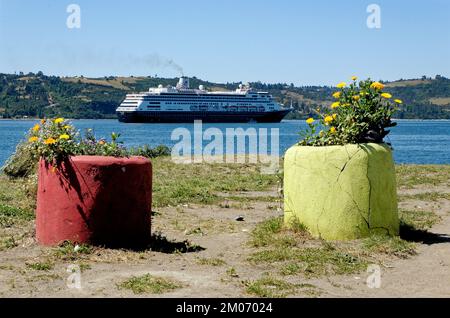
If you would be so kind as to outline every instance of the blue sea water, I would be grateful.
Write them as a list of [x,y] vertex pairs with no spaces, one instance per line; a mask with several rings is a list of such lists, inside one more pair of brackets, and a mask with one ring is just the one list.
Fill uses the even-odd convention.
[[[398,125],[392,129],[386,140],[391,143],[394,149],[394,158],[396,163],[435,164],[450,164],[450,120],[397,120]],[[175,128],[187,128],[193,134],[193,124],[130,124],[120,123],[116,120],[74,120],[73,123],[82,133],[85,129],[92,128],[98,138],[108,138],[111,132],[121,133],[121,139],[126,146],[135,146],[145,144],[153,146],[164,144],[172,147],[179,140],[171,140],[171,135]],[[288,148],[299,140],[299,131],[306,128],[305,122],[296,120],[285,120],[280,123],[262,124],[251,123],[247,124],[203,124],[203,131],[211,127],[218,128],[225,133],[226,128],[236,128],[240,127],[244,129],[253,128],[257,130],[261,128],[267,128],[269,132],[271,128],[279,128],[279,144],[280,154],[284,153]],[[13,153],[17,143],[25,138],[25,133],[38,121],[28,120],[0,120],[0,167],[4,164],[8,157]],[[269,147],[268,153],[271,153],[269,137],[268,143]],[[204,146],[210,142],[204,141]],[[226,141],[224,139],[223,143],[225,148]]]

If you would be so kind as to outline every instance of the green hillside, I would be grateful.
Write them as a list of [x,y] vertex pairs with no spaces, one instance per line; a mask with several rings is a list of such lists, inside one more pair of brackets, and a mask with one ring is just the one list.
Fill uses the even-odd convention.
[[[113,77],[95,78],[46,76],[40,72],[36,74],[0,74],[0,118],[46,117],[61,116],[72,118],[115,118],[115,110],[117,106],[123,99],[126,93],[144,91],[151,87],[159,85],[175,85],[178,78],[132,77]],[[428,78],[404,80],[386,83],[386,90],[404,101],[404,105],[395,117],[402,118],[450,118],[450,79],[438,75],[434,79]],[[312,110],[320,106],[328,106],[332,100],[331,95],[335,88],[324,86],[308,86],[298,87],[284,83],[270,84],[257,82],[250,84],[256,89],[268,91],[275,96],[276,100],[288,106],[292,103],[296,111],[290,114],[288,118],[304,118],[313,114]],[[210,89],[235,89],[240,83],[231,83],[223,84],[207,82],[194,77],[190,79],[191,86],[195,87],[201,84]]]

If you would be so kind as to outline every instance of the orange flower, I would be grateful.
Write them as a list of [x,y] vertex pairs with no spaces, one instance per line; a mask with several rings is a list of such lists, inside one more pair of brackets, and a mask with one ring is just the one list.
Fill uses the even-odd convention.
[[33,136],[29,138],[29,142],[32,142],[30,143],[35,142],[38,140],[38,137],[34,136]]

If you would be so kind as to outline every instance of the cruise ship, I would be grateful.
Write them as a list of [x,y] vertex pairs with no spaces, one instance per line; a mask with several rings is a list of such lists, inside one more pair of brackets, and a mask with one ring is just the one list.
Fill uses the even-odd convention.
[[218,123],[223,122],[279,122],[292,110],[279,105],[268,92],[255,91],[247,85],[241,85],[234,91],[208,91],[201,85],[196,89],[189,89],[189,78],[181,77],[176,87],[170,86],[164,87],[160,85],[156,88],[151,88],[146,92],[135,94],[127,94],[125,99],[116,110],[119,122],[128,122],[184,123],[199,120]]

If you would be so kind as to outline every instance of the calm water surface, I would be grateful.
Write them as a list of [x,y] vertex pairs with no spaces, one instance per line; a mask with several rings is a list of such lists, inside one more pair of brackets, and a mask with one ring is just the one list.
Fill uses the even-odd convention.
[[[450,120],[398,120],[398,126],[393,128],[391,133],[386,141],[391,143],[394,148],[394,158],[397,163],[438,164],[450,164]],[[91,127],[98,138],[108,138],[111,132],[120,133],[122,142],[128,146],[135,146],[143,144],[154,146],[161,144],[173,146],[178,140],[171,141],[171,135],[173,130],[182,126],[193,132],[193,124],[128,124],[120,123],[116,120],[73,120],[74,125],[82,131]],[[304,121],[288,120],[273,124],[203,124],[203,130],[212,127],[218,128],[223,132],[228,128],[236,128],[241,127],[245,129],[252,127],[257,129],[262,128],[279,128],[279,137],[280,153],[284,153],[286,149],[297,142],[299,138],[299,131],[306,128]],[[17,143],[23,139],[28,129],[38,121],[26,120],[0,120],[0,167],[13,152]],[[271,152],[269,141],[269,153]],[[209,142],[205,141],[205,145]]]

